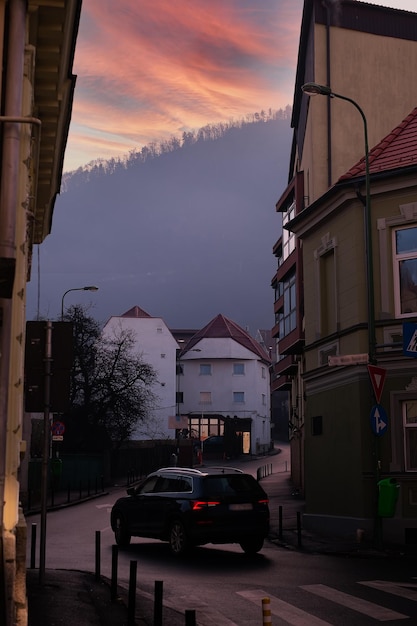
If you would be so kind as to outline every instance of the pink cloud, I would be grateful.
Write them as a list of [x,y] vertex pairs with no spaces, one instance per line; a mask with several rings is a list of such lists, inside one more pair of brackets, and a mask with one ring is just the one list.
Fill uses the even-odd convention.
[[88,153],[103,157],[114,156],[125,145],[125,152],[154,140],[159,141],[186,128],[198,128],[206,124],[237,117],[267,108],[284,107],[291,102],[302,6],[302,0],[228,0],[175,0],[119,0],[117,5],[109,0],[84,0],[74,68],[78,76],[72,120],[78,131],[73,136],[71,127],[66,163],[81,159],[89,140],[78,135],[80,127],[94,143]]

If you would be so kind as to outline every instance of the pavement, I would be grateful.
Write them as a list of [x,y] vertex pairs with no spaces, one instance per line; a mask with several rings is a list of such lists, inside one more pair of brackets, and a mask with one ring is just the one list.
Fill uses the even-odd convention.
[[[40,583],[39,570],[27,568],[28,626],[109,626],[156,625],[154,598],[144,592],[140,593],[140,610],[136,610],[134,616],[129,608],[128,590],[121,587],[115,589],[111,587],[111,581],[102,576],[98,577],[93,572],[59,569],[46,569],[42,584]],[[276,464],[271,464],[267,455],[258,458],[261,474],[260,481],[269,497],[271,519],[269,540],[283,548],[311,553],[318,553],[355,558],[377,557],[382,558],[404,556],[399,549],[375,550],[370,541],[364,538],[359,542],[357,536],[344,538],[324,536],[310,533],[302,529],[302,516],[306,503],[292,485],[288,463],[277,465],[282,471],[275,471]],[[184,615],[164,604],[163,611],[163,623],[172,626],[194,626],[196,617],[192,612]],[[280,449],[276,447],[274,454],[280,453]]]

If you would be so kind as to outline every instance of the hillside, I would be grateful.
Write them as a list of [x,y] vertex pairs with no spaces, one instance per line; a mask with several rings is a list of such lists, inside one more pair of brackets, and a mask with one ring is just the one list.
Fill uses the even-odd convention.
[[99,286],[99,292],[71,294],[65,301],[65,305],[94,303],[90,314],[104,323],[111,315],[120,315],[136,304],[152,315],[163,318],[170,327],[201,327],[217,314],[222,313],[253,333],[259,328],[270,328],[273,324],[273,293],[269,283],[276,269],[272,247],[280,233],[280,220],[275,211],[275,204],[286,185],[291,137],[289,116],[282,113],[223,128],[210,127],[196,135],[188,134],[162,146],[150,146],[122,161],[99,162],[65,175],[63,190],[56,203],[52,233],[40,247],[40,286],[38,282],[37,253],[35,249],[31,282],[28,286],[28,319],[32,319],[38,314],[51,318],[59,315],[62,295],[66,290],[92,284]]

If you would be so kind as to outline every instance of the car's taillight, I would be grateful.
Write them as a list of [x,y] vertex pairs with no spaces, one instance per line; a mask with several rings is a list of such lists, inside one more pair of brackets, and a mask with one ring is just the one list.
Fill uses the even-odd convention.
[[269,499],[260,499],[259,501],[258,499],[258,504],[268,505],[269,503]]
[[206,508],[218,506],[221,503],[218,501],[194,501],[192,505],[192,510],[196,511],[197,510],[201,510]]

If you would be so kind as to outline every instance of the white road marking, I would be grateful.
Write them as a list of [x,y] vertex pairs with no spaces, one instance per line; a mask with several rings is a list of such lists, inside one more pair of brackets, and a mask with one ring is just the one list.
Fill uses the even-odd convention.
[[314,594],[368,616],[379,621],[386,621],[404,619],[409,619],[409,616],[393,611],[384,607],[362,599],[353,596],[321,584],[309,585],[301,586],[301,588]]
[[261,603],[263,598],[269,597],[270,601],[271,613],[285,621],[293,626],[331,626],[331,624],[316,617],[311,614],[300,609],[273,596],[262,590],[247,590],[245,591],[237,592],[238,594],[254,603],[258,604],[261,610]]
[[410,600],[417,601],[417,583],[409,583],[409,584],[402,582],[401,583],[384,581],[374,580],[376,581],[359,581],[359,584],[363,585]]
[[[240,626],[231,620],[230,620],[219,612],[212,608],[202,601],[195,600],[189,596],[179,596],[175,600],[164,598],[163,601],[163,605],[184,614],[185,610],[196,610],[196,619],[199,626]],[[137,594],[142,596],[150,600],[154,601],[154,595],[145,591],[137,589]]]

